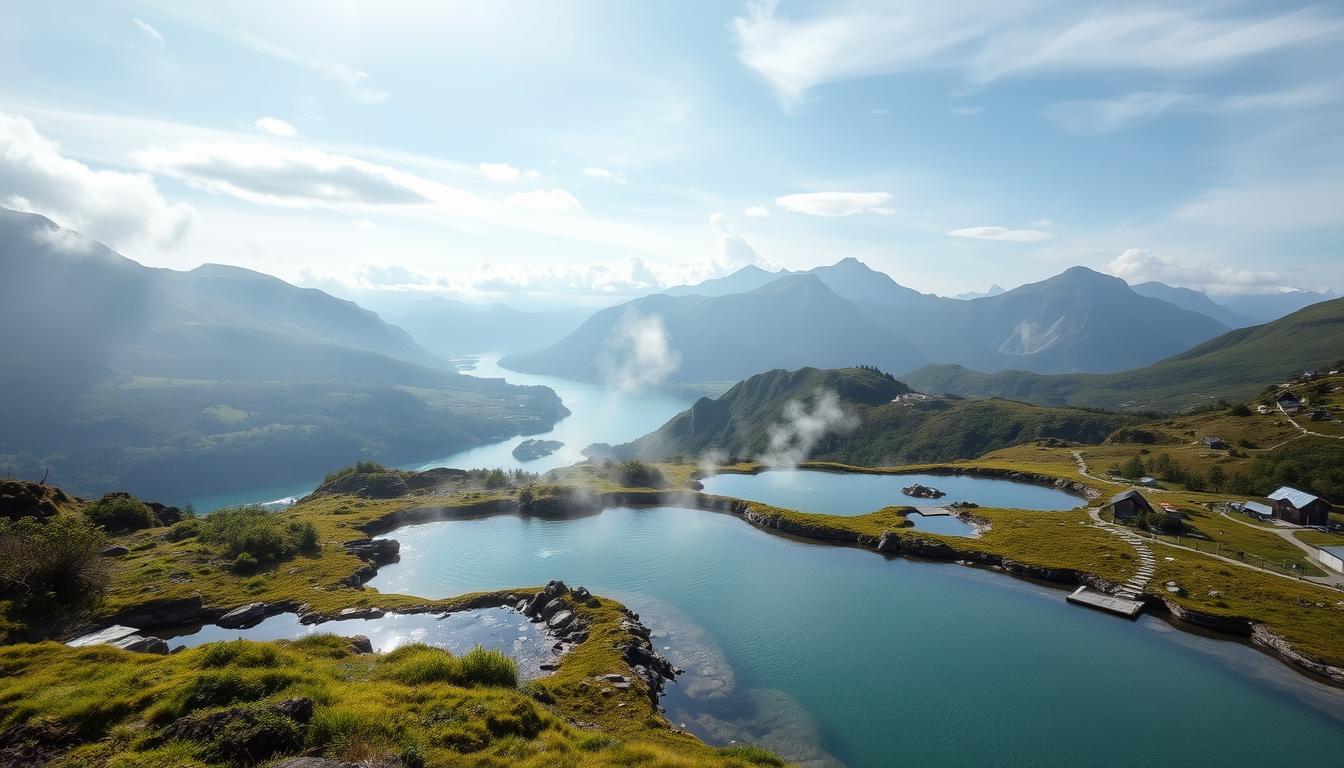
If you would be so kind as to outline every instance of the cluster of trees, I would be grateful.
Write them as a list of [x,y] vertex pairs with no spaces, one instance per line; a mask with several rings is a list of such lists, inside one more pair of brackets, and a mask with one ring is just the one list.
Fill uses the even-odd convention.
[[1269,453],[1256,456],[1248,465],[1231,471],[1216,463],[1205,473],[1185,467],[1165,452],[1146,459],[1141,455],[1133,456],[1112,470],[1117,475],[1132,480],[1145,476],[1152,476],[1168,482],[1180,484],[1193,491],[1208,491],[1251,496],[1264,496],[1280,486],[1288,485],[1306,490],[1328,499],[1344,499],[1344,444],[1337,440],[1318,438],[1291,442]]

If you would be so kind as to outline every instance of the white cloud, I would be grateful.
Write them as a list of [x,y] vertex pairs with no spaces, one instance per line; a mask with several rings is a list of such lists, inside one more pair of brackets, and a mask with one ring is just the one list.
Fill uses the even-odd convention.
[[828,389],[818,389],[811,398],[813,402],[810,410],[805,402],[796,399],[788,401],[783,409],[782,420],[768,428],[770,447],[768,452],[760,457],[760,461],[775,470],[791,470],[811,456],[813,450],[822,439],[832,433],[841,434],[852,431],[860,425],[862,419],[844,406],[836,392]]
[[147,170],[175,178],[198,188],[229,195],[258,204],[302,208],[356,205],[441,204],[469,211],[479,209],[484,201],[468,193],[389,167],[310,147],[278,146],[261,142],[222,141],[189,141],[174,148],[154,148],[133,153],[132,158]]
[[892,200],[892,196],[885,192],[819,192],[794,194],[776,198],[775,204],[789,211],[810,215],[828,217],[842,217],[865,213],[888,215],[894,212],[886,204]]
[[280,46],[244,30],[235,28],[229,31],[230,36],[239,43],[257,52],[307,69],[339,84],[356,100],[370,104],[376,104],[385,101],[390,94],[374,85],[371,75],[325,54],[319,55],[308,55]]
[[283,120],[268,116],[263,116],[255,121],[254,125],[260,131],[278,137],[293,137],[297,136],[298,131],[293,125]]
[[524,172],[525,177],[530,180],[535,180],[539,179],[541,175],[539,171],[532,169],[530,169]]
[[516,207],[538,212],[564,214],[582,212],[582,206],[577,198],[566,190],[558,188],[547,190],[538,190],[514,194],[509,199],[512,205]]
[[1283,276],[1273,271],[1252,271],[1198,264],[1194,265],[1184,264],[1162,257],[1150,250],[1132,247],[1106,265],[1106,271],[1132,284],[1153,281],[1215,293],[1273,292],[1285,283]]
[[1101,133],[1148,121],[1171,108],[1191,101],[1191,97],[1183,93],[1134,92],[1112,99],[1085,100],[1057,103],[1046,108],[1046,115],[1066,130],[1082,133]]
[[522,177],[522,172],[518,169],[506,163],[488,163],[482,162],[479,166],[481,173],[488,179],[499,182],[511,183],[519,181]]
[[166,44],[164,39],[160,32],[148,23],[138,18],[132,19],[133,24],[161,50],[166,48]]
[[146,245],[161,248],[171,248],[179,244],[190,231],[195,216],[192,208],[184,204],[170,204],[165,201],[152,178],[145,175],[92,169],[79,161],[64,156],[58,144],[42,136],[27,118],[0,112],[0,182],[1,204],[24,211],[43,214],[64,227],[76,230],[89,237],[123,249]]
[[733,23],[739,60],[769,83],[786,109],[797,106],[818,85],[870,76],[934,70],[959,72],[968,82],[983,84],[1008,75],[1033,72],[1140,71],[1176,72],[1225,67],[1249,57],[1340,38],[1344,25],[1337,14],[1315,8],[1274,13],[1240,13],[1220,4],[1188,4],[1166,8],[1136,8],[1076,0],[990,1],[947,3],[896,3],[868,0],[817,6],[822,9],[804,18],[787,18],[777,13],[778,2],[756,0]]
[[983,108],[979,106],[959,105],[951,108],[950,112],[955,115],[962,116],[972,116],[980,114],[983,112]]
[[771,214],[769,209],[764,206],[757,205],[746,208],[743,213],[746,217],[760,219],[769,218]]
[[622,175],[605,168],[589,166],[584,168],[582,172],[585,176],[612,181],[619,184],[624,184],[625,180]]
[[950,236],[971,239],[1019,242],[1036,242],[1050,239],[1055,236],[1051,233],[1038,230],[1026,229],[1013,230],[998,226],[980,226],[952,230],[946,233]]

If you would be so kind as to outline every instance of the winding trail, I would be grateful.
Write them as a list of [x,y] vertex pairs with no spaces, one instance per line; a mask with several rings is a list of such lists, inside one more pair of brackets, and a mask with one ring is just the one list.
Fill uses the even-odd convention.
[[1344,436],[1334,435],[1329,435],[1309,430],[1299,424],[1283,407],[1282,403],[1277,403],[1277,407],[1280,413],[1296,428],[1305,436],[1310,436],[1323,437],[1329,439],[1344,440]]

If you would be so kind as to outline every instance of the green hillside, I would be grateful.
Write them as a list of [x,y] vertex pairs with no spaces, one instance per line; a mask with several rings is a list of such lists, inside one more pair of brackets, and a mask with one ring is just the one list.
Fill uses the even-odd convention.
[[1116,373],[1040,375],[1019,370],[988,374],[948,365],[928,366],[908,374],[905,379],[922,391],[1017,398],[1045,404],[1176,412],[1203,406],[1221,399],[1233,401],[1249,399],[1270,382],[1281,381],[1309,369],[1325,367],[1344,356],[1344,298],[1313,305],[1268,324],[1232,331],[1151,366]]
[[835,430],[818,441],[809,458],[868,466],[971,458],[985,452],[1041,438],[1055,438],[1083,442],[1098,442],[1133,419],[1122,415],[1069,408],[1044,407],[1003,399],[973,400],[919,395],[891,376],[869,368],[825,370],[806,368],[795,371],[775,370],[745,379],[715,401],[704,397],[656,431],[614,450],[622,458],[694,457],[714,450],[727,457],[754,458],[770,452],[772,430],[785,421],[791,400],[812,409],[825,392],[835,393],[842,409],[852,415],[852,429]]
[[186,272],[147,268],[38,216],[0,209],[0,418],[0,474],[35,479],[50,471],[50,479],[82,494],[121,489],[168,499],[247,486],[292,484],[354,459],[409,460],[545,429],[567,413],[555,393],[545,387],[520,387],[461,375],[376,315],[350,302],[248,270],[208,265]]

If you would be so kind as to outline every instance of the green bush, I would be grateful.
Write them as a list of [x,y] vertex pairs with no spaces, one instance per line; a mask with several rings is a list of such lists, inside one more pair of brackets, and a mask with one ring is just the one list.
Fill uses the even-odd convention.
[[81,607],[98,602],[107,587],[108,573],[101,551],[106,545],[106,534],[88,518],[70,515],[59,515],[43,522],[27,516],[16,520],[0,519],[0,596],[14,601],[18,607],[42,613],[60,608]]
[[139,530],[156,526],[157,521],[151,509],[139,500],[121,494],[109,494],[104,496],[85,510],[85,515],[96,524],[111,532]]
[[[284,560],[302,552],[307,553],[316,551],[318,545],[316,529],[311,523],[283,520],[281,516],[256,506],[220,510],[200,520],[200,539],[219,547],[223,555],[238,562],[239,557],[246,554],[253,562],[248,567]],[[244,566],[249,562],[243,559]]]
[[379,676],[409,685],[420,685],[432,683],[446,683],[463,686],[500,686],[513,687],[517,685],[516,664],[505,653],[477,646],[459,658],[446,651],[424,644],[417,643],[403,646],[383,656],[380,660]]
[[664,485],[664,477],[657,468],[635,460],[624,461],[619,467],[618,477],[621,484],[630,487],[659,488]]
[[517,683],[517,671],[515,663],[511,658],[502,652],[477,645],[461,657],[461,671],[464,684],[515,687]]

